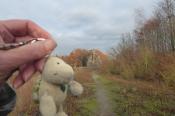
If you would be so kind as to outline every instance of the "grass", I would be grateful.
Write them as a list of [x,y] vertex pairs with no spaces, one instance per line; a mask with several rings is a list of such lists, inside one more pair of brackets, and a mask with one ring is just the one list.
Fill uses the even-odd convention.
[[[130,81],[110,76],[102,75],[100,75],[99,80],[107,91],[108,92],[108,96],[113,107],[112,107],[115,112],[117,116],[174,116],[175,114],[175,92],[170,89],[165,87],[158,84],[141,81],[132,80]],[[92,79],[92,74],[90,70],[86,69],[78,69],[78,70],[75,75],[77,81],[78,81],[83,84],[84,88],[84,93],[79,97],[74,97],[70,95],[68,95],[68,97],[65,102],[65,108],[64,108],[67,114],[71,116],[97,116],[96,112],[97,113],[99,106],[97,102],[95,94],[96,90],[96,88],[95,84]],[[17,102],[16,106],[14,110],[9,116],[20,116],[18,115],[25,116],[37,116],[39,111],[38,110],[38,105],[34,104],[31,98],[31,94],[33,85],[36,79],[36,74],[35,77],[27,83],[21,88],[17,90],[17,96],[18,94]]]
[[89,69],[81,68],[80,68],[76,70],[75,76],[75,80],[79,82],[83,85],[84,89],[84,90],[83,94],[79,97],[74,97],[70,95],[68,97],[66,100],[65,109],[66,113],[68,113],[68,115],[73,116],[79,116],[83,115],[88,116],[92,116],[87,114],[91,114],[95,113],[93,111],[94,107],[96,107],[96,103],[94,98],[95,98],[94,96],[95,92],[95,88],[94,83],[91,77],[92,75],[90,70]]
[[79,104],[78,109],[80,109],[79,112],[76,113],[75,116],[96,116],[98,106],[97,101],[95,95],[95,86],[94,85],[92,86],[86,86],[86,90],[88,88],[92,90],[93,93],[91,95],[84,97],[78,101]]
[[16,105],[12,112],[8,115],[11,116],[32,116],[30,115],[34,116],[38,115],[39,111],[38,113],[38,106],[33,102],[32,98],[32,94],[33,86],[35,82],[39,75],[37,74],[35,74],[33,78],[30,80],[29,81],[29,82],[23,85],[23,86],[16,90],[17,96],[17,100]]
[[79,69],[79,71],[77,71],[76,76],[76,80],[80,82],[83,86],[84,87],[84,91],[82,95],[78,98],[76,98],[72,96],[68,96],[68,99],[66,101],[67,105],[66,103],[66,110],[67,108],[66,112],[69,114],[67,115],[74,116],[96,116],[96,113],[98,106],[95,95],[96,88],[95,90],[95,85],[91,77],[92,75],[90,70],[83,69]]
[[96,116],[95,114],[96,112],[97,104],[95,96],[95,88],[94,84],[85,84],[84,82],[83,87],[84,85],[84,90],[83,94],[80,97],[76,98],[78,97],[68,96],[68,97],[65,103],[66,103],[65,106],[65,110],[68,115],[73,116]]
[[[69,116],[75,116],[81,114],[87,113],[87,116],[91,116],[93,115],[88,115],[87,111],[91,113],[89,114],[93,114],[94,110],[96,106],[96,103],[94,98],[94,94],[95,90],[93,81],[91,77],[91,71],[87,69],[78,69],[75,74],[75,80],[76,80],[82,84],[83,84],[84,88],[84,92],[80,97],[76,97],[69,95],[68,96],[66,100],[64,105],[64,109]],[[39,75],[37,74],[35,75],[34,75],[32,79],[20,88],[16,90],[17,96],[17,101],[16,106],[13,111],[13,112],[10,113],[9,116],[38,116],[39,114],[38,104],[35,104],[32,99],[32,92],[33,86],[35,82]]]
[[161,90],[151,89],[149,86],[145,87],[135,84],[135,85],[128,82],[123,81],[123,82],[115,80],[116,79],[107,78],[104,76],[102,76],[99,80],[100,82],[104,84],[109,93],[108,94],[111,101],[114,101],[110,103],[112,103],[115,113],[120,116],[174,116],[175,114],[175,95],[170,92],[168,93],[167,91],[163,90]]
[[82,110],[80,112],[75,115],[77,116],[83,116],[81,115],[86,116],[95,116],[96,115],[97,105],[96,99],[92,98],[85,100],[84,101],[83,106],[82,104],[79,108]]

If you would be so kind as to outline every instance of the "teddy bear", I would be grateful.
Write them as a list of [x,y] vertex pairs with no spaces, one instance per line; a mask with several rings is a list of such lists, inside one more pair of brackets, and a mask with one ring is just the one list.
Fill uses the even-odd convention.
[[81,84],[74,80],[74,72],[72,67],[66,63],[61,59],[57,57],[51,56],[47,58],[43,71],[41,75],[41,79],[37,81],[34,87],[33,98],[34,101],[38,101],[39,103],[39,109],[42,116],[67,116],[67,115],[63,110],[63,104],[67,96],[68,92],[69,92],[75,96],[78,96],[82,94],[83,90],[83,88]]

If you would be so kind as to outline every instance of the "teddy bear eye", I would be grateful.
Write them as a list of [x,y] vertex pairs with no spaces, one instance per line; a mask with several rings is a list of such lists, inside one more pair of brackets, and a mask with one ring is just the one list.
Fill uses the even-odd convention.
[[58,61],[57,64],[60,64]]

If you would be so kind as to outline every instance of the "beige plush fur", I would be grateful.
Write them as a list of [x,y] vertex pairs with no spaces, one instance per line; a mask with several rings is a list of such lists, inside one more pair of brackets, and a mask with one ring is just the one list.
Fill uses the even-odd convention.
[[41,80],[39,81],[37,81],[36,88],[35,90],[39,90],[33,93],[33,98],[36,102],[37,99],[39,102],[39,108],[42,116],[67,116],[67,115],[63,110],[62,106],[64,101],[66,98],[68,89],[70,89],[71,93],[76,96],[80,95],[83,91],[83,87],[78,82],[74,81],[73,82],[74,72],[71,66],[67,64],[62,60],[60,58],[54,57],[49,57],[44,67],[44,69],[41,76]]
[[83,88],[81,84],[73,80],[72,82],[71,80],[70,84],[69,82],[70,88],[71,93],[75,96],[78,96],[82,94],[83,92]]
[[44,116],[56,116],[57,110],[57,108],[54,101],[53,97],[48,95],[46,92],[43,96],[41,96],[40,100],[40,104],[39,108],[41,112],[42,110],[41,115]]
[[65,63],[62,59],[55,57],[49,57],[46,63],[42,74],[42,78],[48,82],[56,84],[68,84],[72,79],[73,81],[74,72],[71,66]]
[[39,98],[40,100],[42,96],[45,95],[46,92],[50,97],[51,95],[54,101],[56,106],[59,108],[60,104],[63,104],[64,100],[66,99],[67,93],[66,91],[64,92],[61,90],[59,86],[53,84],[43,81],[41,81],[41,83],[39,91]]

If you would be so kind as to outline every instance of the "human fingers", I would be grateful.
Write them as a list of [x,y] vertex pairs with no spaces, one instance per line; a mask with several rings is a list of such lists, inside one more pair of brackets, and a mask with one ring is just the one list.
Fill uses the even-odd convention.
[[11,43],[15,41],[15,38],[4,25],[3,22],[2,24],[0,20],[0,35],[2,40],[6,43]]
[[40,72],[42,72],[44,66],[47,59],[48,58],[43,58],[41,59],[37,61],[36,60],[35,66],[36,70]]
[[4,42],[3,38],[0,36],[0,44],[3,44]]
[[[34,66],[34,63],[30,63],[26,65],[25,68],[24,68],[19,72],[19,76],[16,77],[13,83],[13,85],[15,88],[19,88],[21,86],[30,79],[35,72],[36,70]],[[18,79],[19,78],[21,79]]]
[[48,40],[36,42],[32,44],[27,45],[19,47],[19,48],[12,49],[7,51],[0,51],[0,70],[3,71],[7,71],[12,70],[24,64],[40,59],[44,57],[48,54],[54,49],[56,45],[54,41],[49,39],[46,39]]
[[39,37],[47,39],[51,39],[51,35],[45,30],[38,25],[32,21],[28,20],[3,20],[5,21],[0,21],[0,24],[3,24],[5,28],[6,29],[15,37],[21,37],[29,35],[28,36],[39,38],[37,37]]

